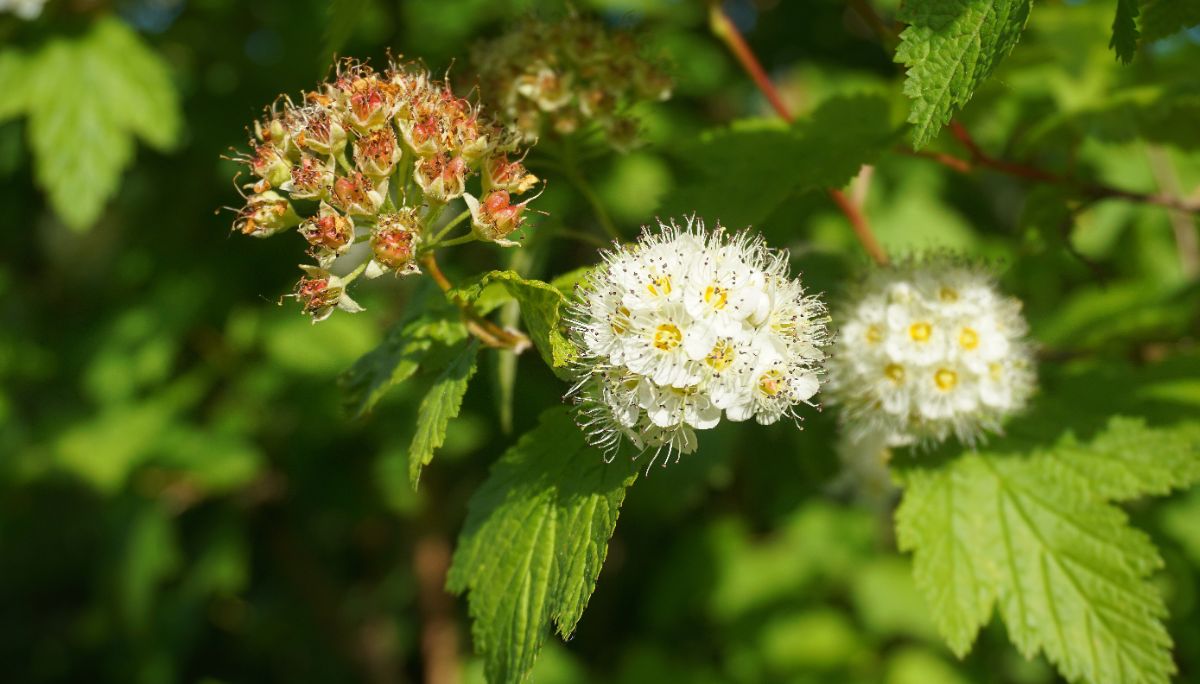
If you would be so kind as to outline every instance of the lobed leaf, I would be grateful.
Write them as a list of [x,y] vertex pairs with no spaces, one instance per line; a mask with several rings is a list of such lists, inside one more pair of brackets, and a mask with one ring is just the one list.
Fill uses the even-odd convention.
[[978,86],[987,79],[1017,43],[1028,19],[1032,0],[913,0],[903,4],[898,18],[910,25],[901,33],[901,42],[896,51],[896,60],[908,68],[903,92],[913,101],[908,120],[913,126],[913,144],[917,149],[928,144],[949,121],[955,112],[967,104]]
[[544,411],[536,428],[522,437],[492,468],[487,480],[471,499],[467,520],[459,539],[448,578],[448,588],[455,593],[467,592],[476,649],[484,655],[487,680],[493,684],[524,681],[553,623],[561,637],[570,637],[595,587],[627,488],[637,476],[631,460],[605,464],[599,453],[587,445],[565,406]]
[[121,174],[133,158],[135,135],[157,149],[168,149],[177,139],[182,125],[178,98],[165,64],[135,33],[115,18],[99,19],[82,39],[55,39],[29,60],[25,105],[29,118],[29,137],[35,160],[35,176],[59,216],[72,228],[82,229],[94,222],[118,187]]
[[1116,416],[1087,443],[1068,432],[1051,447],[1022,453],[1003,449],[964,454],[937,467],[911,467],[900,471],[906,489],[896,519],[899,548],[914,552],[914,576],[944,638],[960,658],[968,652],[980,628],[989,621],[993,605],[998,605],[1014,645],[1028,658],[1043,651],[1067,679],[1097,682],[1165,682],[1174,671],[1162,599],[1148,577],[1162,562],[1148,537],[1130,526],[1123,511],[1109,503],[1186,486],[1200,480],[1200,424],[1188,421],[1165,427],[1148,428],[1144,420]]

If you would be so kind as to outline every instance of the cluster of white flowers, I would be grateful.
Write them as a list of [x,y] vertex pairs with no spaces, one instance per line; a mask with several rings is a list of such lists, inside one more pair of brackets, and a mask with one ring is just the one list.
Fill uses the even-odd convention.
[[881,432],[892,445],[941,441],[952,435],[972,445],[984,431],[999,431],[1002,419],[1025,405],[1034,388],[1035,371],[1019,300],[1000,294],[987,272],[944,255],[873,270],[840,312],[841,331],[828,366],[830,402],[842,405],[842,418],[850,430],[860,433]]
[[772,424],[783,416],[796,417],[795,405],[809,402],[819,388],[818,371],[827,339],[825,306],[814,296],[806,294],[798,279],[789,278],[786,252],[767,249],[761,238],[746,232],[706,231],[701,220],[692,219],[684,226],[660,224],[657,232],[646,228],[637,243],[603,253],[603,261],[581,286],[583,295],[570,311],[580,355],[580,380],[571,392],[580,405],[582,424],[593,443],[612,455],[625,437],[640,449],[668,450],[667,456],[693,452],[697,445],[694,431],[715,427],[723,416],[738,422],[754,417],[761,424]]

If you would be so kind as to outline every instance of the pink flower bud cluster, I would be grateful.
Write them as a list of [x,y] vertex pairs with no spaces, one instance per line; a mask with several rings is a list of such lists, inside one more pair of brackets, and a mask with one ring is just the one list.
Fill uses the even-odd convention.
[[484,102],[527,142],[549,132],[567,136],[594,123],[602,129],[612,147],[623,150],[637,144],[638,122],[628,113],[638,102],[666,100],[671,95],[672,82],[655,61],[646,58],[633,33],[609,31],[598,22],[572,14],[554,23],[528,18],[508,34],[477,46],[472,55]]
[[[294,291],[305,311],[319,321],[336,308],[358,310],[344,290],[360,272],[372,278],[388,271],[400,275],[417,272],[415,261],[421,241],[446,204],[462,197],[473,210],[473,227],[478,238],[501,242],[523,224],[526,202],[513,204],[510,197],[528,192],[539,180],[524,168],[520,138],[483,117],[479,106],[454,95],[447,84],[433,80],[424,69],[393,63],[383,73],[355,60],[342,61],[332,79],[304,95],[300,103],[282,97],[255,126],[250,152],[240,157],[255,178],[245,207],[238,212],[233,228],[249,236],[266,237],[294,228],[307,242],[316,266],[303,266],[307,274]],[[468,193],[468,182],[479,175],[479,199]],[[352,275],[333,277],[335,271]]]

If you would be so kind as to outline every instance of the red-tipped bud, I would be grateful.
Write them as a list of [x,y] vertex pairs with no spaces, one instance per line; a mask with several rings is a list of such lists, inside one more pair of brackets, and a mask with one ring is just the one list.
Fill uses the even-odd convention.
[[495,190],[488,194],[481,203],[471,195],[464,196],[472,215],[472,228],[475,235],[481,239],[496,242],[505,246],[516,244],[505,239],[525,222],[523,215],[527,202],[512,205],[509,191]]
[[374,255],[374,260],[381,270],[393,270],[398,276],[413,273],[418,270],[413,261],[419,241],[420,220],[415,209],[406,209],[400,212],[381,215],[371,239],[371,245]]
[[485,193],[489,192],[494,189],[503,190],[520,195],[532,188],[540,180],[528,171],[520,161],[509,162],[506,155],[500,155],[489,159],[483,164],[483,185]]
[[319,256],[335,256],[345,252],[350,246],[354,239],[354,222],[348,217],[342,215],[329,205],[322,201],[318,214],[301,224],[300,231]]

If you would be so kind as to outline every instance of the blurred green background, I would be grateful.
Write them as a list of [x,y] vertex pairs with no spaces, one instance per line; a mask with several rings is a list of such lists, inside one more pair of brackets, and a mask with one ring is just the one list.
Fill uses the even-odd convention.
[[[400,386],[364,421],[345,419],[336,378],[404,313],[412,282],[374,282],[358,292],[368,311],[313,325],[289,302],[277,305],[296,278],[303,243],[289,236],[262,242],[230,234],[236,165],[220,157],[245,144],[247,127],[277,94],[309,88],[326,75],[334,52],[382,61],[390,49],[470,87],[469,47],[531,9],[562,12],[559,3],[498,0],[255,0],[61,0],[32,22],[0,14],[0,55],[29,55],[86,38],[103,17],[114,17],[147,44],[177,93],[126,93],[105,82],[103,62],[91,74],[34,72],[28,116],[0,103],[0,680],[8,682],[422,682],[430,666],[420,644],[431,619],[452,618],[464,681],[481,681],[460,599],[442,606],[417,579],[415,548],[448,549],[488,465],[567,389],[532,355],[521,356],[512,432],[503,431],[495,386],[498,357],[490,351],[445,446],[415,494],[408,485],[407,446],[427,377]],[[723,424],[697,454],[641,480],[632,488],[595,595],[573,640],[549,643],[533,675],[534,682],[887,682],[897,684],[1056,681],[1048,664],[1021,659],[995,623],[965,661],[957,661],[936,635],[891,534],[891,494],[868,474],[841,471],[829,412],[808,418],[803,429]],[[1000,175],[960,176],[926,160],[891,153],[878,160],[865,207],[883,242],[896,253],[942,246],[995,261],[1009,289],[1025,299],[1036,338],[1060,364],[1131,364],[1193,354],[1200,298],[1175,219],[1159,209],[1112,201],[1089,206],[1064,227],[1063,197]],[[1112,2],[1037,2],[1026,37],[962,116],[987,149],[1139,190],[1200,186],[1200,44],[1186,33],[1147,49],[1132,67],[1119,66],[1107,48]],[[586,171],[627,236],[666,206],[684,174],[679,156],[703,129],[770,112],[709,29],[700,0],[599,0],[574,3],[617,27],[635,27],[667,58],[678,85],[672,101],[642,111],[647,146],[596,161]],[[840,1],[740,0],[726,5],[798,113],[840,94],[881,96],[897,126],[905,115],[898,66]],[[1132,516],[1159,544],[1168,563],[1158,579],[1167,600],[1182,682],[1200,675],[1200,492],[1133,506]],[[842,218],[822,193],[795,195],[758,224],[775,245],[789,248],[811,288],[836,296],[845,277],[865,263]],[[575,241],[536,238],[563,229],[601,235],[587,205],[567,184],[552,178],[528,233],[534,276],[549,278],[592,261],[593,248]],[[58,139],[38,128],[75,97],[109,109],[125,127],[83,117],[62,122]],[[504,264],[508,254],[488,245],[458,250],[446,270],[458,278]],[[78,203],[99,196],[104,209],[90,222]]]

